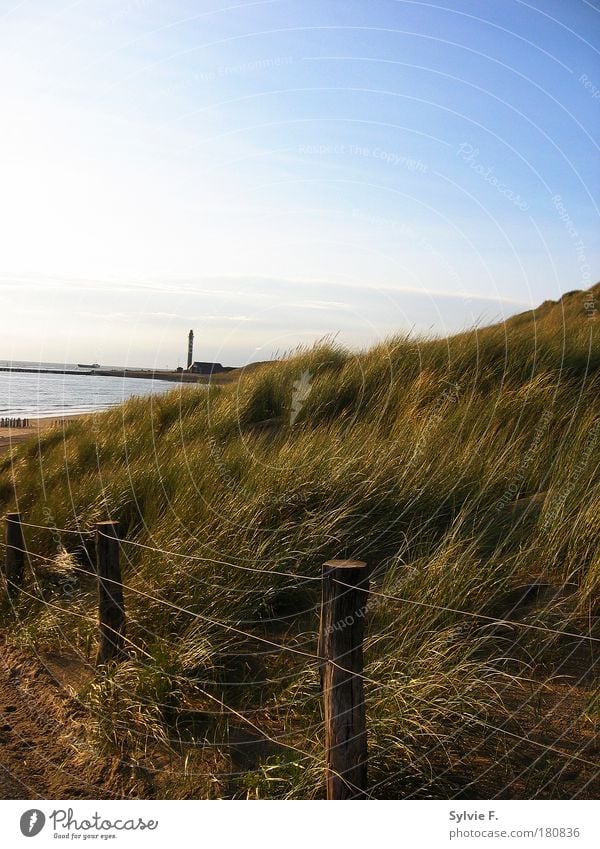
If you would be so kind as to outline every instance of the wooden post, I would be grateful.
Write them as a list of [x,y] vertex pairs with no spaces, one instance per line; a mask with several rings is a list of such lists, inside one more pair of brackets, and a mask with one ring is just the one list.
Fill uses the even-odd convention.
[[97,666],[111,661],[122,659],[124,655],[125,615],[119,558],[120,548],[117,522],[107,521],[96,524],[96,550],[98,582],[99,621],[100,641],[97,657]]
[[319,651],[322,664],[321,677],[324,701],[327,798],[331,800],[365,798],[367,794],[367,738],[363,678],[363,633],[369,585],[369,572],[366,563],[361,561],[333,560],[323,564],[322,596]]
[[8,513],[6,517],[6,555],[5,574],[8,596],[10,600],[15,600],[23,583],[25,563],[25,545],[20,513]]

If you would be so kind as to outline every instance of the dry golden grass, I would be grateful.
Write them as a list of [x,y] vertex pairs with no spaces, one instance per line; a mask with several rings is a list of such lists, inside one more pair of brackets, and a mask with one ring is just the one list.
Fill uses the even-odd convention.
[[[458,740],[473,748],[473,765],[483,757],[478,747],[493,727],[509,749],[521,715],[525,724],[532,703],[521,682],[530,678],[541,692],[555,676],[576,674],[559,632],[598,637],[600,490],[598,475],[600,357],[597,322],[590,317],[581,292],[506,323],[441,340],[399,337],[356,355],[328,343],[243,375],[229,387],[185,387],[72,423],[64,432],[50,432],[0,460],[0,502],[4,509],[18,507],[32,526],[26,533],[31,550],[50,559],[42,569],[34,558],[28,593],[21,601],[12,640],[91,655],[95,638],[93,579],[76,569],[72,592],[65,594],[58,563],[52,566],[59,542],[85,569],[84,540],[56,529],[89,531],[97,520],[118,519],[126,539],[124,564],[131,656],[128,662],[91,682],[83,694],[90,711],[89,736],[96,746],[152,759],[160,749],[193,759],[204,746],[220,755],[214,762],[240,773],[218,792],[251,797],[312,797],[322,794],[322,725],[315,653],[320,564],[327,558],[352,557],[367,560],[373,568],[373,604],[369,618],[366,668],[373,795],[452,795],[463,780],[456,768]],[[571,790],[535,767],[525,782],[511,758],[493,773],[498,794],[569,795]],[[533,605],[519,602],[508,615],[502,606],[511,593],[534,582],[545,589]],[[162,792],[205,794],[207,764],[195,791],[189,774]],[[254,763],[237,757],[239,735],[256,744]],[[566,755],[548,754],[555,775],[563,769]],[[534,628],[497,625],[499,615]],[[591,706],[584,722],[592,731],[598,714]],[[585,690],[593,706],[593,676],[586,677]]]

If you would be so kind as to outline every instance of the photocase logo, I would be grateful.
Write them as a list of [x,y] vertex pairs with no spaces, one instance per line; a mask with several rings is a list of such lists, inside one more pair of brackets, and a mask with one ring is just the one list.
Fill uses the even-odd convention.
[[290,419],[290,424],[293,425],[312,389],[311,378],[310,371],[306,370],[301,374],[300,378],[293,383],[292,401]]
[[44,827],[46,819],[44,813],[38,809],[31,809],[22,814],[20,821],[20,828],[23,835],[29,837],[33,837],[39,834]]

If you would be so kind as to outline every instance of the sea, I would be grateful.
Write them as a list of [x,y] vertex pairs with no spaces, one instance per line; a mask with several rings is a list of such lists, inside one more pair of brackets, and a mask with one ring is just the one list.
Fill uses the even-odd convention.
[[175,382],[148,378],[110,377],[82,373],[73,375],[59,373],[60,370],[78,370],[77,364],[66,364],[0,360],[0,367],[50,369],[57,373],[29,373],[0,371],[0,417],[50,418],[97,411],[115,406],[134,396],[147,396],[166,392],[180,386]]

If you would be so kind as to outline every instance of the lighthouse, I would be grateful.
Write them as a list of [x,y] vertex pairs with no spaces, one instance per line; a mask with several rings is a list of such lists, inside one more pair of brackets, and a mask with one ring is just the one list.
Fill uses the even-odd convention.
[[189,330],[188,344],[187,367],[188,371],[191,367],[193,362],[193,352],[194,338],[194,334],[193,330]]

